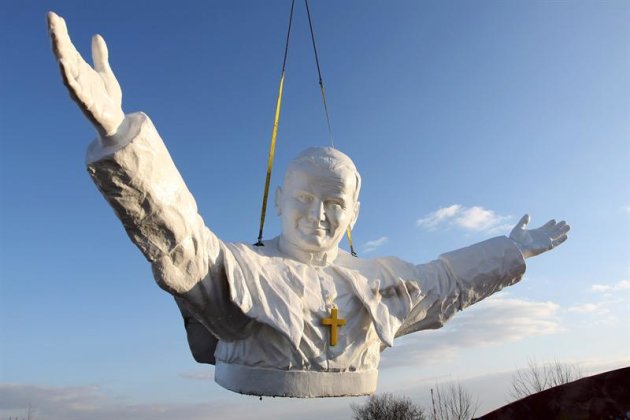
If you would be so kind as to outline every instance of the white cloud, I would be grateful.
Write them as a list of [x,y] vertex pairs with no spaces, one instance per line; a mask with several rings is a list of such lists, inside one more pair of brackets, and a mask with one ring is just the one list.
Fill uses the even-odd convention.
[[203,402],[169,402],[162,399],[154,403],[134,403],[125,398],[114,397],[98,386],[53,387],[40,385],[0,384],[0,419],[12,417],[26,418],[31,406],[31,418],[51,420],[104,420],[115,419],[138,420],[166,420],[177,419],[204,420],[210,418],[218,418],[251,420],[265,418],[284,420],[299,418],[303,420],[312,420],[324,418],[347,418],[351,415],[348,399],[340,398],[327,403],[322,399],[314,399],[307,401],[298,399],[264,398],[264,404],[256,396],[243,396],[223,391],[211,398],[204,398]]
[[609,312],[604,308],[602,307],[602,303],[588,303],[586,304],[578,305],[567,308],[569,312],[586,313],[596,313]]
[[456,356],[458,352],[474,347],[485,346],[517,341],[530,336],[553,334],[561,330],[556,317],[560,306],[552,302],[533,302],[509,297],[503,292],[487,299],[482,303],[466,309],[441,329],[417,332],[408,337],[398,346],[384,353],[382,367],[427,365],[448,360]]
[[602,284],[596,284],[592,285],[590,290],[593,292],[604,293],[614,292],[617,291],[630,290],[630,280],[622,280],[612,285]]
[[372,240],[365,243],[363,247],[363,252],[367,253],[373,251],[383,245],[387,243],[389,239],[386,235],[375,240]]
[[450,206],[442,208],[428,214],[416,221],[417,226],[425,228],[429,230],[434,230],[440,227],[456,226],[465,230],[476,232],[486,231],[490,233],[496,233],[508,231],[511,227],[511,223],[507,223],[511,218],[511,216],[502,216],[493,211],[480,206],[466,207],[459,204],[454,204]]
[[456,204],[449,207],[441,208],[416,221],[418,226],[423,227],[430,229],[435,229],[438,225],[444,221],[447,221],[451,219],[456,215],[461,212],[462,206],[457,204]]
[[622,323],[627,327],[628,325],[627,317],[623,310],[627,307],[627,296],[630,291],[630,280],[622,280],[615,283],[609,284],[593,284],[588,290],[593,293],[593,301],[569,307],[567,311],[571,313],[581,314],[583,316],[581,320],[585,325],[594,326],[610,326]]

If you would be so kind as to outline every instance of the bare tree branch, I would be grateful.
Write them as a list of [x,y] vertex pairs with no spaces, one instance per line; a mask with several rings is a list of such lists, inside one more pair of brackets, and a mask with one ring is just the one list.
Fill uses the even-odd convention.
[[444,385],[436,385],[434,394],[432,393],[435,420],[469,420],[474,416],[479,406],[478,400],[459,383],[451,383]]
[[527,368],[518,370],[512,377],[512,388],[509,394],[516,400],[517,400],[553,387],[571,382],[581,378],[584,375],[578,365],[562,363],[556,361],[546,364],[540,364],[534,360],[529,360]]

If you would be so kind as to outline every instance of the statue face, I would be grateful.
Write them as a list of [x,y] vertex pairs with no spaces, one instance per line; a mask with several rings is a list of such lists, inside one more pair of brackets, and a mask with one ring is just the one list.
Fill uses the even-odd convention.
[[346,170],[336,172],[314,165],[306,164],[292,170],[285,180],[283,187],[279,189],[276,204],[282,222],[283,236],[287,242],[303,251],[312,252],[326,251],[336,247],[341,240],[348,226],[355,221],[358,209],[358,203],[354,198],[357,186],[356,176],[350,171]]

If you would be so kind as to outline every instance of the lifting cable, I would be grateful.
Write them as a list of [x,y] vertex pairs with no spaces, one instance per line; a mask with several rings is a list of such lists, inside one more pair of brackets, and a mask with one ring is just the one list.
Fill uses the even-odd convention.
[[312,42],[318,74],[319,80],[319,84],[321,92],[325,114],[327,122],[328,129],[330,142],[332,147],[334,148],[334,144],[331,127],[324,86],[320,68],[316,46],[314,33],[312,24],[311,19],[310,10],[308,4],[308,0],[305,0],[306,9],[307,13],[310,31]]
[[[258,241],[253,245],[258,246],[264,246],[262,241],[264,224],[266,212],[271,172],[272,170],[280,111],[288,50],[293,14],[295,0],[292,0],[283,62],[280,84],[276,106],[276,110],[268,159],[267,171],[261,213]],[[319,83],[327,124],[330,143],[332,148],[335,148],[327,104],[323,79],[321,73],[313,28],[308,0],[305,0],[307,15],[316,64],[319,79]],[[356,257],[357,255],[354,249],[350,225],[346,232],[352,256]]]
[[[318,74],[319,80],[319,84],[326,118],[331,146],[335,149],[331,126],[328,108],[326,98],[324,85],[319,63],[318,55],[316,47],[314,32],[308,2],[308,0],[305,0],[306,8],[310,31],[312,42]],[[346,232],[351,253],[352,256],[356,257],[357,255],[354,249],[353,244],[351,230],[349,225]]]

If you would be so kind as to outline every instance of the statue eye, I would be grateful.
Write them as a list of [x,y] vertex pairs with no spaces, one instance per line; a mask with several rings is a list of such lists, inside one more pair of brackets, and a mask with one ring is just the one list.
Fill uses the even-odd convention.
[[296,198],[301,202],[304,203],[308,203],[312,202],[313,198],[310,194],[303,193],[299,193]]
[[343,201],[334,199],[335,200],[330,200],[326,201],[326,205],[330,206],[334,206],[343,209],[345,209],[345,206]]

